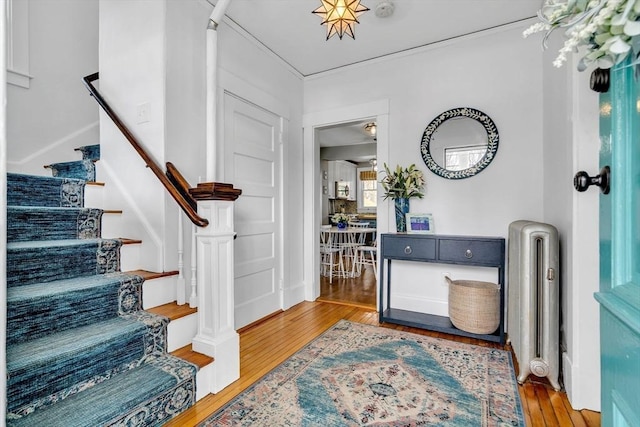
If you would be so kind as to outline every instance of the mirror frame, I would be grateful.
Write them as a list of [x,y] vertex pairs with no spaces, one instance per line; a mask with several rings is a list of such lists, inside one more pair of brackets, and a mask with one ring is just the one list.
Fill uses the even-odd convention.
[[[448,110],[442,113],[429,123],[424,132],[421,141],[420,150],[423,160],[428,168],[437,175],[447,179],[461,179],[471,177],[477,174],[487,167],[495,157],[498,148],[499,138],[497,127],[488,115],[476,109],[468,107],[461,107]],[[430,147],[433,136],[439,126],[448,120],[461,117],[466,117],[478,121],[484,128],[487,134],[487,151],[480,161],[473,166],[464,170],[454,171],[448,170],[441,166],[435,161],[430,152]]]

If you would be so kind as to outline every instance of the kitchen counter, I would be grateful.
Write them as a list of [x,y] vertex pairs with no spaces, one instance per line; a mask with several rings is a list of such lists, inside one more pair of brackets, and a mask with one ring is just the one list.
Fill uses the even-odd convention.
[[373,213],[359,213],[358,215],[357,213],[357,218],[361,220],[376,220],[377,218],[377,214]]

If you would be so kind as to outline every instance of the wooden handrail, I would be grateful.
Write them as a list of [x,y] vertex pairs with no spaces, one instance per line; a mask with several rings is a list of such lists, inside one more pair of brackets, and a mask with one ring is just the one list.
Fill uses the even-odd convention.
[[180,193],[184,199],[190,202],[191,206],[194,210],[197,209],[197,204],[196,200],[192,198],[189,192],[190,186],[186,180],[175,166],[170,162],[166,162],[166,176],[172,183]]
[[[179,177],[178,179],[171,179],[164,173],[160,167],[144,149],[135,137],[109,105],[92,83],[92,82],[100,78],[97,72],[83,78],[83,82],[90,93],[126,138],[163,185],[188,217],[192,223],[200,227],[204,227],[209,224],[208,220],[199,216],[195,208],[197,203],[189,193],[188,189],[189,185],[186,181],[173,165],[171,165],[172,172],[166,172],[174,178]],[[187,186],[182,191],[176,187],[176,180],[182,185]]]

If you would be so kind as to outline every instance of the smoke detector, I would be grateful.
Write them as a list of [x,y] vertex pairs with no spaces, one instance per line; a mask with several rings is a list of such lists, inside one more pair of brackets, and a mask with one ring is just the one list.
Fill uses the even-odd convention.
[[385,18],[390,16],[393,14],[395,6],[394,5],[391,1],[383,1],[379,3],[378,3],[375,8],[375,15],[380,18]]

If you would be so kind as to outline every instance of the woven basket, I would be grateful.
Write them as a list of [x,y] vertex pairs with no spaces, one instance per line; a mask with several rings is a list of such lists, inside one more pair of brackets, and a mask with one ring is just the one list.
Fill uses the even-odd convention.
[[500,285],[489,282],[462,280],[452,280],[446,277],[449,287],[449,298],[448,307],[450,319],[454,326],[464,331],[479,334],[490,334],[496,331],[500,322]]

